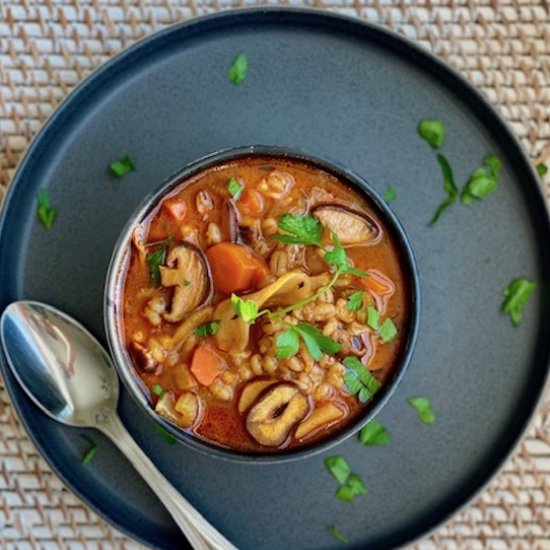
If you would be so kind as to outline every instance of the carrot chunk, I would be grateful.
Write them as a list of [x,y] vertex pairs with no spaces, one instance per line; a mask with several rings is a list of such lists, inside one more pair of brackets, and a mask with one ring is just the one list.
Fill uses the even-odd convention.
[[230,294],[233,292],[244,291],[257,287],[269,272],[268,268],[263,260],[255,255],[246,247],[238,244],[226,242],[221,242],[208,249],[206,253],[210,266],[215,288],[223,293]]
[[252,216],[258,216],[262,211],[264,207],[264,201],[262,196],[260,192],[254,189],[246,187],[244,190],[238,202],[238,206],[243,213]]
[[200,343],[195,349],[192,359],[190,369],[193,374],[199,383],[205,386],[211,385],[220,373],[224,371],[227,367],[227,362],[220,354],[216,352],[214,348],[205,343]]

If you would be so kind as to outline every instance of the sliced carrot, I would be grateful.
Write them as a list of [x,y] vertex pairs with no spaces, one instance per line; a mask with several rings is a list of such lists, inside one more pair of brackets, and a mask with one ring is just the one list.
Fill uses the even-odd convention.
[[243,213],[251,216],[255,216],[260,215],[264,207],[264,201],[263,197],[260,192],[252,188],[244,188],[244,190],[240,198],[237,203],[240,209]]
[[195,348],[190,367],[191,371],[199,383],[205,386],[211,385],[220,373],[224,371],[227,367],[227,362],[220,354],[216,352],[214,348],[205,343],[201,343]]
[[183,200],[177,197],[173,197],[164,201],[163,206],[170,215],[178,222],[182,222],[185,217],[187,209],[186,204]]
[[170,235],[170,231],[167,227],[167,225],[164,220],[161,221],[157,220],[150,225],[149,230],[147,236],[147,242],[150,243],[164,240]]
[[256,266],[256,273],[253,279],[252,283],[254,287],[262,287],[266,278],[272,273],[264,260],[258,257],[254,258]]
[[230,294],[233,292],[249,290],[258,286],[269,271],[264,261],[260,258],[256,256],[246,247],[238,244],[226,242],[222,242],[215,245],[208,249],[206,253],[210,266],[215,288],[223,293]]
[[376,270],[368,270],[369,277],[364,277],[359,279],[363,287],[371,292],[380,296],[384,296],[393,294],[395,290],[395,287],[392,281],[380,272]]

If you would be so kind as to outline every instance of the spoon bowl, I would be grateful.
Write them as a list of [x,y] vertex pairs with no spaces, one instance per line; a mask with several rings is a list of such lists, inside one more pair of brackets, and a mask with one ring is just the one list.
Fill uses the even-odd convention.
[[119,380],[111,360],[95,337],[81,325],[65,314],[43,304],[30,302],[13,302],[6,309],[0,321],[0,339],[15,377],[29,397],[47,414],[56,420],[72,426],[88,427],[102,421],[98,416],[110,410],[115,410],[119,394]]

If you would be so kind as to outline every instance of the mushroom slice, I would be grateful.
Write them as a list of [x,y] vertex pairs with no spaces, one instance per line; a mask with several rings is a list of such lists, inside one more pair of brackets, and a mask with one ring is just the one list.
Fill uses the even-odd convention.
[[129,350],[132,357],[139,368],[146,372],[154,372],[158,365],[157,361],[150,350],[140,343],[136,341],[131,341],[130,343]]
[[277,382],[273,379],[255,379],[246,384],[241,394],[238,405],[238,411],[241,413],[247,410],[261,393],[262,391]]
[[344,409],[345,405],[341,404],[337,405],[332,402],[327,402],[318,406],[297,428],[295,433],[296,439],[302,439],[306,437],[310,437],[321,429],[327,427],[342,417],[347,413]]
[[[282,306],[292,304],[306,298],[329,281],[330,277],[328,273],[311,278],[302,272],[297,270],[285,274],[272,283],[260,290],[244,296],[244,300],[251,300],[257,303],[259,308],[276,304]],[[218,331],[215,336],[217,346],[225,351],[241,352],[248,346],[250,326],[239,317],[235,313],[230,299],[226,299],[218,305],[214,313],[214,318],[220,322]]]
[[296,386],[291,384],[282,383],[267,391],[251,409],[247,417],[246,425],[249,433],[260,445],[271,446],[279,446],[286,440],[291,429],[306,416],[310,407],[307,399]]
[[185,315],[207,300],[212,293],[211,279],[208,266],[203,254],[198,248],[188,243],[182,243],[174,248],[169,254],[166,262],[167,266],[160,266],[161,283],[163,287],[175,287],[174,294],[172,300],[171,309],[163,314],[164,319],[169,322],[180,322]]
[[164,335],[159,336],[159,339],[163,347],[168,350],[176,349],[185,342],[197,327],[211,320],[213,310],[212,306],[205,306],[191,313],[178,327],[172,336]]
[[369,215],[334,204],[325,204],[315,207],[312,211],[312,215],[324,226],[336,234],[344,246],[374,245],[380,241],[382,236],[382,231],[380,225]]

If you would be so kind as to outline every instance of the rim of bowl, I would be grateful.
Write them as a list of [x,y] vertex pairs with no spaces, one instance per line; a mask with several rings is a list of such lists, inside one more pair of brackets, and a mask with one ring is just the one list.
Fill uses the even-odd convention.
[[[418,336],[421,310],[421,293],[418,266],[407,235],[401,223],[379,193],[361,176],[331,160],[312,154],[301,149],[266,145],[251,145],[224,149],[204,156],[188,164],[168,177],[154,190],[145,197],[130,217],[116,241],[107,272],[104,294],[104,324],[108,345],[116,368],[125,386],[134,399],[147,414],[179,442],[206,455],[227,461],[251,464],[278,464],[312,456],[328,450],[343,442],[356,433],[379,413],[397,388],[410,364]],[[146,394],[144,385],[132,362],[123,342],[120,302],[122,295],[122,285],[126,272],[133,231],[137,225],[154,211],[161,199],[186,180],[203,171],[221,164],[244,158],[261,157],[277,157],[311,165],[331,174],[364,196],[382,218],[386,229],[390,230],[397,244],[408,284],[409,304],[409,331],[402,350],[400,364],[396,365],[394,374],[359,415],[351,423],[327,437],[309,445],[305,444],[294,449],[261,453],[239,451],[200,438],[180,429],[155,412]]]

